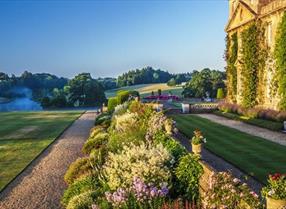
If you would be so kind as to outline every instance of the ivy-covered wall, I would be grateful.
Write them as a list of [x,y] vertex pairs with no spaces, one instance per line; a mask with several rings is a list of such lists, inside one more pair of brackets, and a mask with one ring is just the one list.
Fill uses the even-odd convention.
[[226,70],[227,72],[227,83],[228,93],[227,98],[230,103],[237,103],[247,108],[257,107],[255,106],[274,109],[286,110],[286,13],[282,13],[276,17],[277,23],[273,24],[276,27],[272,27],[273,43],[269,43],[269,33],[268,29],[269,25],[269,19],[265,20],[256,20],[228,34],[226,40],[226,49],[225,56],[227,64]]
[[276,66],[276,73],[278,84],[278,91],[280,98],[280,102],[279,106],[281,110],[286,110],[286,14],[285,12],[278,27],[277,31],[276,40],[275,44],[274,55]]
[[227,96],[232,102],[236,102],[237,88],[237,69],[235,64],[236,64],[238,52],[238,40],[237,33],[235,33],[230,36],[232,37],[227,36],[226,39],[226,47],[225,58],[227,63],[227,67],[226,70],[228,83],[227,84]]

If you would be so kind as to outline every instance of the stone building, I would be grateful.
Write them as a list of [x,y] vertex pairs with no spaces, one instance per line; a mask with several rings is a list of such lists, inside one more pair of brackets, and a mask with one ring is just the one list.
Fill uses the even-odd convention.
[[244,89],[242,84],[241,67],[241,32],[246,28],[252,23],[256,21],[260,20],[264,28],[263,32],[265,41],[267,46],[268,54],[268,58],[267,58],[263,76],[264,77],[263,102],[258,102],[257,105],[266,108],[278,109],[279,100],[279,93],[274,93],[276,94],[271,93],[271,84],[273,80],[275,69],[274,59],[270,58],[275,46],[275,40],[277,28],[286,9],[286,0],[229,0],[229,18],[225,29],[229,37],[236,32],[237,36],[237,44],[238,48],[237,55],[237,59],[235,64],[237,72],[237,89],[235,97],[236,102],[239,104],[241,103]]

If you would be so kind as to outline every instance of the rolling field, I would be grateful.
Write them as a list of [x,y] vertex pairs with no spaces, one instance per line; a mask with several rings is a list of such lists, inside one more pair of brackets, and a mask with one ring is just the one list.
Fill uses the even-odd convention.
[[19,173],[46,147],[70,124],[81,115],[82,112],[76,111],[52,111],[50,112],[10,112],[0,113],[0,185],[0,191]]
[[173,115],[172,117],[177,123],[179,130],[191,139],[194,129],[200,129],[203,133],[207,140],[205,147],[212,152],[223,158],[239,168],[248,174],[254,177],[265,184],[269,174],[272,174],[277,172],[282,173],[286,173],[286,160],[285,155],[286,151],[286,147],[269,141],[265,139],[247,134],[239,131],[213,122],[195,115]]
[[122,90],[135,90],[139,92],[142,97],[150,95],[153,90],[156,95],[159,88],[160,89],[162,90],[162,94],[168,94],[170,90],[171,91],[173,95],[181,96],[181,92],[183,91],[182,87],[171,87],[169,86],[165,83],[160,83],[156,84],[143,84],[130,86],[114,89],[105,91],[106,97],[108,98],[116,96],[116,92]]

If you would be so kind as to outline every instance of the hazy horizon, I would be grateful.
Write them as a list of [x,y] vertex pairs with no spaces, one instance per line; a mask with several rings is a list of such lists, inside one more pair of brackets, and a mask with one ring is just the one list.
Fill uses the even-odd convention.
[[0,38],[0,71],[10,74],[19,75],[25,70],[35,73],[46,72],[70,78],[80,72],[89,72],[95,77],[116,77],[120,74],[129,70],[149,66],[167,71],[171,73],[186,72],[207,68],[223,70],[225,65],[223,58],[225,43],[225,35],[224,28],[227,21],[228,9],[228,1],[222,0],[210,0],[200,1],[193,1],[81,1],[66,1],[54,2],[44,1],[36,2],[30,1],[0,2],[0,25],[1,29]]

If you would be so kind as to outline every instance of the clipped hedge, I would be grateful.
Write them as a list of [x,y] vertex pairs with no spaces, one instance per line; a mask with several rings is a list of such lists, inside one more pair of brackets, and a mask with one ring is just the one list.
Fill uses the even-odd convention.
[[64,177],[64,180],[69,184],[71,184],[76,180],[84,176],[88,176],[92,174],[92,166],[89,158],[87,157],[82,157],[84,158],[79,158],[74,162],[71,164],[66,173]]
[[70,200],[74,197],[78,195],[87,191],[94,190],[96,186],[96,182],[95,178],[89,176],[74,182],[74,183],[69,186],[67,190],[66,189],[61,200],[61,203],[65,206],[67,206]]
[[108,138],[108,134],[106,133],[99,133],[93,138],[91,138],[86,141],[82,149],[82,152],[85,154],[90,154],[93,149],[97,149],[101,147],[103,145],[107,143]]
[[118,100],[117,97],[112,97],[108,99],[108,110],[109,112],[113,112],[115,108],[118,104]]
[[67,209],[90,209],[90,206],[94,203],[94,199],[96,195],[96,192],[94,191],[88,191],[73,197],[69,202],[66,208]]

